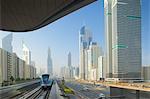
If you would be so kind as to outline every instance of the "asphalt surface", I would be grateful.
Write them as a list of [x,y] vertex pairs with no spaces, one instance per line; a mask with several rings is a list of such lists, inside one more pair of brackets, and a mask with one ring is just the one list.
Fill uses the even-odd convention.
[[[103,88],[99,86],[97,88],[95,85],[91,84],[82,84],[75,82],[66,82],[65,84],[69,87],[73,89],[77,94],[85,98],[86,99],[94,99],[98,98],[100,93],[102,93],[106,95],[107,96],[109,96],[109,88],[105,87],[103,87]],[[85,87],[89,89],[88,90],[84,90]]]
[[[107,98],[105,99],[137,99],[136,97],[136,93],[135,90],[131,90],[125,89],[124,90],[122,95],[118,95],[120,94],[120,91],[118,89],[114,89],[113,92],[114,93],[118,93],[113,95],[111,93],[111,98],[110,97],[110,88],[108,87],[109,88],[101,86],[96,86],[92,84],[79,83],[74,81],[72,82],[70,81],[69,83],[69,81],[65,83],[68,87],[72,88],[77,94],[83,97],[83,99],[96,99],[98,98],[100,93],[103,93]],[[140,93],[139,99],[150,99],[150,92],[146,92],[142,91]],[[85,85],[87,89],[88,87],[88,90],[83,90],[85,87]]]

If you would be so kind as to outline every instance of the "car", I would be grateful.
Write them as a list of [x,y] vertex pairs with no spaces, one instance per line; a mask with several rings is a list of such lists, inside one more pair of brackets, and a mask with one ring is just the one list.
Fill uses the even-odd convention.
[[94,85],[97,87],[98,87],[102,86],[99,84]]
[[83,91],[86,91],[90,89],[86,86],[84,86],[83,89]]
[[106,88],[106,86],[100,84],[96,84],[98,85],[95,85],[95,87],[104,88]]
[[98,99],[106,99],[106,96],[102,93],[100,93]]

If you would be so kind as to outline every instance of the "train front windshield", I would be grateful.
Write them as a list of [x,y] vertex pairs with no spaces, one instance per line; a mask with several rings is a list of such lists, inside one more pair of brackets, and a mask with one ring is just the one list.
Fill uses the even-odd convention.
[[49,75],[42,75],[42,80],[44,83],[48,83],[49,79]]

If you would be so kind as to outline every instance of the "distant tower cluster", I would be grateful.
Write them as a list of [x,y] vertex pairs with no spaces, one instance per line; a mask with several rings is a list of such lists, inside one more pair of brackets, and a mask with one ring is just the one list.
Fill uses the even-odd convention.
[[48,52],[47,63],[47,71],[49,75],[50,73],[50,76],[53,76],[53,64],[52,63],[51,52],[50,48],[48,48]]
[[68,62],[67,66],[62,66],[61,70],[60,71],[60,76],[65,78],[66,79],[74,79],[76,75],[75,72],[75,67],[72,66],[72,56],[70,51],[67,55],[68,60],[66,61]]

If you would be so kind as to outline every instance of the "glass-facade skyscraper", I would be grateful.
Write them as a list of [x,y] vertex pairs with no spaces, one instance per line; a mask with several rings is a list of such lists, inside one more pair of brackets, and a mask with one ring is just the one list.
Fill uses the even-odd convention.
[[80,54],[79,61],[80,61],[79,68],[79,78],[81,79],[85,79],[85,68],[86,62],[85,64],[86,60],[86,56],[85,58],[86,50],[87,49],[88,49],[90,44],[92,40],[92,36],[91,33],[87,27],[83,26],[79,32],[79,50]]
[[141,5],[140,0],[105,0],[105,6],[104,4],[105,10],[105,24],[106,44],[106,61],[107,77],[109,78],[128,79],[140,79],[141,77]]
[[30,50],[24,42],[25,41],[22,41],[22,45],[23,55],[23,60],[27,63],[25,64],[31,65],[31,51]]
[[7,51],[11,53],[13,52],[12,42],[13,36],[12,32],[11,34],[9,34],[5,37],[2,39],[2,48]]

